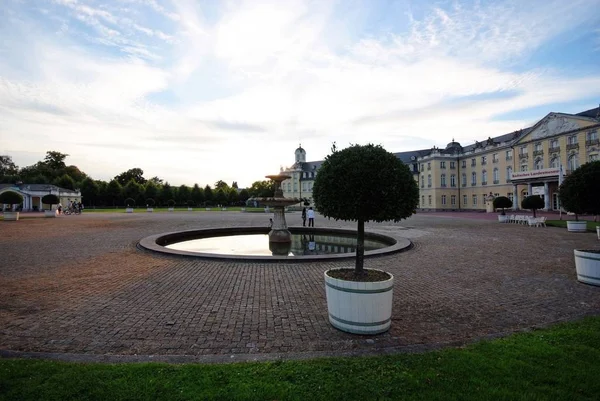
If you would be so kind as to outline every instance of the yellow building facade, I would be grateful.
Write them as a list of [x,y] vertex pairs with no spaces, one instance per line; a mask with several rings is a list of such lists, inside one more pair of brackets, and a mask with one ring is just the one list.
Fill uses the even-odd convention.
[[[545,210],[559,210],[558,192],[561,170],[564,177],[584,163],[600,159],[600,107],[576,114],[550,113],[531,127],[489,139],[464,147],[454,140],[445,147],[394,153],[397,157],[410,167],[419,188],[419,210],[444,211],[473,211],[486,210],[486,203],[494,196],[505,196],[513,200],[513,209],[518,209],[522,200],[529,195],[539,195],[545,200]],[[306,162],[306,151],[300,146],[296,151],[294,165],[281,171],[293,177],[283,182],[282,189],[286,197],[308,198],[312,202],[312,186],[322,161]]]

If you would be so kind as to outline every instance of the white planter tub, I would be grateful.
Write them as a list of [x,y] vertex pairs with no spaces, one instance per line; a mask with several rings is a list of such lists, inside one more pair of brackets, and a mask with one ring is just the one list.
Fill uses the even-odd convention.
[[330,277],[327,270],[324,274],[328,310],[330,323],[337,329],[356,334],[376,334],[385,332],[391,327],[391,321],[394,277],[390,274],[391,278],[385,281],[373,282],[360,282],[341,280]]
[[187,211],[188,210],[189,211],[193,211],[193,208],[192,207],[188,207]]
[[18,221],[19,219],[19,212],[6,212],[6,210],[3,214],[4,218],[4,221]]
[[126,208],[126,213],[133,213],[133,208]]
[[498,220],[500,223],[504,223],[508,222],[508,220],[509,216],[507,215],[498,215]]
[[153,212],[153,208],[148,207],[147,210],[147,212]]
[[48,218],[55,218],[57,214],[57,211],[55,210],[45,210],[44,212],[44,216]]
[[574,250],[575,263],[578,281],[589,284],[600,286],[600,252],[594,252],[586,250]]
[[206,211],[210,211],[212,209],[208,207],[205,208]]
[[585,221],[567,221],[567,227],[569,232],[586,232],[587,230],[587,222]]
[[600,226],[597,226],[596,229],[598,238],[600,241]]
[[173,212],[174,210],[174,208],[173,207],[169,207],[168,210],[169,212]]
[[241,212],[245,212],[246,210],[245,206],[244,208],[243,206],[241,209]]

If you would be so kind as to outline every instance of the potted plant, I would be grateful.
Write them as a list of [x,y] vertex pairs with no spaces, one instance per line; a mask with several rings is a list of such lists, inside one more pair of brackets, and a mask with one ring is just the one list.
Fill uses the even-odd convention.
[[135,200],[132,198],[127,198],[126,200],[125,198],[126,209],[126,213],[133,213],[133,208],[135,205]]
[[176,204],[175,200],[171,199],[170,198],[167,202],[169,212],[173,212],[174,210],[175,202]]
[[187,203],[188,207],[188,211],[193,211],[194,201],[192,200],[188,200]]
[[[600,161],[595,161],[584,164],[567,176],[559,188],[559,198],[561,203],[566,210],[573,212],[576,216],[576,222],[578,214],[586,213],[596,215],[600,214],[600,187],[598,184],[600,181]],[[577,278],[580,282],[600,286],[600,249],[591,250],[589,249],[574,249],[574,255],[576,268]]]
[[[21,204],[23,201],[23,196],[15,191],[8,190],[0,194],[0,205],[4,206],[5,205],[10,205],[11,207],[16,204]],[[3,216],[4,214],[4,221],[19,221],[19,212],[10,210],[8,211],[4,211]]]
[[494,209],[502,208],[501,214],[498,217],[499,222],[504,223],[508,222],[508,217],[505,212],[505,208],[509,208],[512,207],[513,203],[508,197],[502,196],[497,196],[499,197],[495,197],[493,201],[493,205]]
[[49,194],[44,196],[43,196],[41,200],[43,204],[49,204],[50,206],[50,210],[46,210],[44,211],[45,215],[45,217],[56,217],[57,210],[53,210],[53,205],[58,205],[60,202],[59,197],[53,194]]
[[149,199],[146,199],[147,212],[153,212],[153,208],[155,204],[155,200],[151,198],[147,198]]
[[[600,178],[600,161],[595,161],[584,164],[569,174],[562,183],[559,188],[559,198],[561,205],[567,211],[575,214],[575,221],[567,221],[567,227],[569,232],[587,232],[587,221],[579,221],[579,215],[586,213],[597,215],[600,214],[600,189],[597,182],[587,180]],[[600,239],[600,231],[597,227],[598,234]]]
[[321,166],[313,187],[313,201],[320,213],[337,220],[357,221],[356,255],[354,268],[344,268],[327,270],[324,274],[330,324],[341,330],[359,334],[375,334],[387,331],[391,324],[391,320],[394,278],[391,273],[373,269],[364,269],[364,223],[371,221],[381,222],[390,220],[397,221],[407,218],[415,212],[419,198],[418,188],[409,168],[400,161],[397,157],[380,146],[368,145],[355,145],[340,151],[334,147]]
[[544,200],[538,195],[532,195],[524,198],[521,203],[521,208],[524,209],[531,209],[533,212],[533,217],[536,218],[536,210],[541,209],[543,209],[545,205]]

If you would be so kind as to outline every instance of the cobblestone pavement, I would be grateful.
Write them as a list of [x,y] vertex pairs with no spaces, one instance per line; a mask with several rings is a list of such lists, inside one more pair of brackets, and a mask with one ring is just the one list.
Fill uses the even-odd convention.
[[[477,219],[420,214],[399,223],[368,224],[366,229],[408,237],[416,247],[405,253],[365,260],[366,267],[380,268],[395,274],[393,320],[390,332],[375,336],[350,335],[332,328],[328,322],[323,277],[325,269],[350,265],[354,262],[308,263],[231,263],[164,256],[136,249],[137,240],[152,234],[196,228],[267,225],[269,215],[260,213],[214,212],[205,211],[145,214],[89,213],[79,216],[64,216],[54,219],[34,218],[13,222],[0,222],[0,350],[75,354],[91,356],[130,355],[184,355],[205,358],[300,357],[307,355],[384,352],[454,345],[600,313],[600,288],[577,283],[572,249],[600,247],[595,233],[574,234],[559,228],[537,228]],[[316,226],[355,228],[355,223],[337,222],[317,216]],[[300,224],[299,212],[287,215],[289,226]]]

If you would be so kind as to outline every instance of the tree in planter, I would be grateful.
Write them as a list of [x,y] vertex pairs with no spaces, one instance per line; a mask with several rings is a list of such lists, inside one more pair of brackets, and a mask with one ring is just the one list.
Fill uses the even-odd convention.
[[43,204],[48,204],[50,205],[50,209],[52,209],[52,206],[59,203],[60,202],[59,197],[53,194],[50,194],[43,196],[42,199],[41,198]]
[[125,199],[126,208],[133,208],[135,205],[135,200],[133,198],[129,198]]
[[509,208],[512,207],[513,203],[508,197],[500,196],[495,198],[494,197],[493,204],[494,209],[495,209],[501,208],[502,210],[501,215],[504,216],[505,214],[505,208]]
[[536,210],[539,209],[543,209],[545,205],[544,200],[538,195],[533,195],[527,197],[522,200],[521,207],[523,209],[529,209],[533,210],[533,216],[535,219],[536,215]]
[[146,199],[146,204],[147,208],[153,208],[155,204],[155,200],[153,198],[150,198]]
[[340,151],[333,149],[333,153],[326,157],[315,180],[313,191],[314,204],[322,215],[338,220],[357,221],[358,229],[354,278],[364,277],[364,223],[371,221],[380,222],[392,220],[396,222],[407,218],[413,214],[418,206],[419,196],[418,187],[409,168],[405,165],[393,154],[386,151],[382,146],[368,145],[355,145]]
[[6,191],[1,194],[0,195],[0,206],[9,205],[21,204],[23,201],[23,196],[18,193],[14,191]]
[[175,204],[176,204],[175,200],[171,199],[170,198],[167,202],[168,207],[170,208],[174,208]]
[[559,188],[559,197],[561,205],[566,210],[575,214],[576,221],[578,221],[578,215],[585,213],[591,214],[595,216],[600,214],[600,175],[600,161],[595,161],[584,164],[567,176]]

